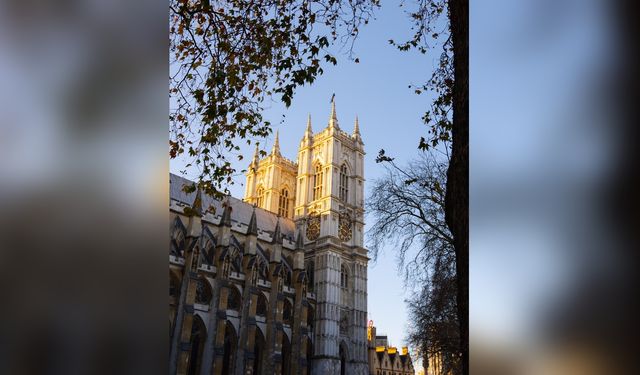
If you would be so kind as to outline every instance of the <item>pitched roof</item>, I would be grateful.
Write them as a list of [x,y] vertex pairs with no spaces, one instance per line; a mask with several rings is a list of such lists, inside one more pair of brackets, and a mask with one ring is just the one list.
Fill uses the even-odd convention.
[[[170,200],[176,201],[191,207],[196,197],[196,192],[188,193],[184,192],[182,188],[186,185],[191,185],[195,182],[174,174],[170,174]],[[254,206],[237,198],[229,196],[228,199],[232,209],[231,214],[231,221],[242,224],[248,228],[254,208]],[[273,234],[278,220],[278,216],[272,212],[259,208],[255,208],[258,229]],[[215,210],[214,218],[220,219],[223,212],[223,202],[212,197],[206,194],[202,193],[202,207],[205,212],[211,205]],[[283,236],[291,241],[295,241],[295,223],[289,218],[280,217],[280,231]]]

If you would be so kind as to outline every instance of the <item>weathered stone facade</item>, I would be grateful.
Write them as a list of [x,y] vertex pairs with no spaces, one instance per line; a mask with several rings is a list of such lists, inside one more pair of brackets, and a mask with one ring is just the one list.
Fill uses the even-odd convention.
[[249,166],[244,201],[231,197],[218,201],[198,192],[187,193],[181,188],[194,183],[171,174],[170,316],[170,374],[368,374],[366,319],[367,313],[367,251],[363,248],[364,152],[357,121],[352,135],[339,129],[334,102],[328,126],[318,134],[312,134],[310,118],[299,149],[297,163],[282,157],[277,138],[269,156],[259,159],[257,152]]

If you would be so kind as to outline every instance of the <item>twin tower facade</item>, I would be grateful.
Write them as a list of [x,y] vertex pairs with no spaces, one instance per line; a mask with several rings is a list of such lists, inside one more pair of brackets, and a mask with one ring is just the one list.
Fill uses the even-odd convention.
[[292,222],[304,250],[304,262],[316,297],[313,330],[309,333],[313,344],[313,352],[308,359],[311,374],[368,374],[367,345],[367,251],[364,247],[364,145],[361,137],[357,116],[352,133],[344,132],[339,126],[333,99],[329,121],[324,129],[314,135],[310,116],[307,122],[306,129],[299,145],[296,162],[282,156],[277,133],[272,149],[266,157],[260,158],[257,148],[247,171],[243,201],[277,215],[280,220]]

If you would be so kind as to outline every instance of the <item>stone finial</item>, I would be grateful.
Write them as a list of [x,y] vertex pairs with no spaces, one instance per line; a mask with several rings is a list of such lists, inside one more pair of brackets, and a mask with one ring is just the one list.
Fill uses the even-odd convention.
[[257,167],[259,163],[259,146],[257,142],[255,148],[255,149],[253,157],[253,164]]
[[332,97],[331,102],[331,112],[329,122],[329,128],[334,128],[339,129],[335,105],[335,93]]
[[194,201],[191,208],[192,208],[192,212],[196,215],[201,217],[203,215],[203,211],[202,206],[203,205],[202,200],[202,192],[200,188],[201,187],[197,187],[196,194]]
[[231,214],[232,208],[228,198],[227,198],[223,204],[222,203],[223,209],[222,217],[221,219],[221,223],[222,225],[227,227],[231,227]]
[[271,153],[275,155],[280,155],[279,135],[279,130],[276,130],[275,140],[274,143]]
[[304,248],[304,242],[303,231],[301,230],[299,230],[296,238],[295,247],[296,250],[303,250]]
[[313,134],[312,129],[311,116],[309,112],[308,116],[306,128],[305,133],[305,137],[308,138],[312,137]]
[[258,231],[256,213],[256,207],[254,204],[253,208],[252,217],[251,215],[250,221],[248,225],[247,235],[253,235],[257,236],[258,235]]
[[275,227],[272,239],[272,243],[282,244],[282,238],[280,226],[280,219],[278,216],[276,227]]
[[359,124],[358,116],[356,115],[355,119],[353,135],[360,135]]

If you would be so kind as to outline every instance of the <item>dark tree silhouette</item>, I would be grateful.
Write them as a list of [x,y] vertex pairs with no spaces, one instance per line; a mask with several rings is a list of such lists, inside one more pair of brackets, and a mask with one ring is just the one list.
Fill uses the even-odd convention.
[[367,202],[368,213],[374,217],[373,226],[367,231],[373,258],[376,258],[385,245],[392,245],[397,252],[399,269],[403,272],[405,284],[414,293],[408,301],[410,319],[409,342],[419,353],[426,365],[429,358],[437,358],[441,374],[460,374],[461,368],[460,333],[457,311],[457,296],[456,263],[454,241],[445,219],[445,189],[448,159],[446,154],[439,155],[433,150],[428,153],[421,153],[419,158],[411,162],[405,167],[399,166],[382,152],[378,155],[378,161],[383,163],[386,172],[384,176],[374,182],[372,192]]
[[[234,172],[230,159],[239,149],[240,142],[263,138],[271,134],[271,124],[262,117],[264,103],[274,99],[281,100],[287,107],[291,104],[296,88],[313,82],[323,72],[323,64],[336,64],[338,59],[327,49],[332,44],[340,44],[350,51],[362,25],[367,23],[380,0],[170,0],[170,101],[170,158],[182,156],[189,160],[188,167],[194,166],[200,170],[200,187],[208,193],[218,195],[231,183]],[[235,154],[240,161],[243,155]]]
[[[457,292],[456,296],[457,316],[460,332],[460,350],[462,358],[462,374],[468,374],[468,255],[468,203],[469,165],[468,161],[469,143],[468,76],[468,0],[416,0],[416,11],[410,12],[414,34],[408,42],[400,43],[390,40],[391,44],[404,51],[415,49],[422,53],[433,52],[441,48],[439,64],[425,84],[414,89],[416,93],[430,92],[436,95],[422,119],[427,126],[427,136],[420,139],[418,148],[427,151],[437,148],[443,142],[451,142],[451,156],[447,172],[444,210],[446,223],[452,235],[455,254]],[[384,158],[384,150],[380,154]]]

